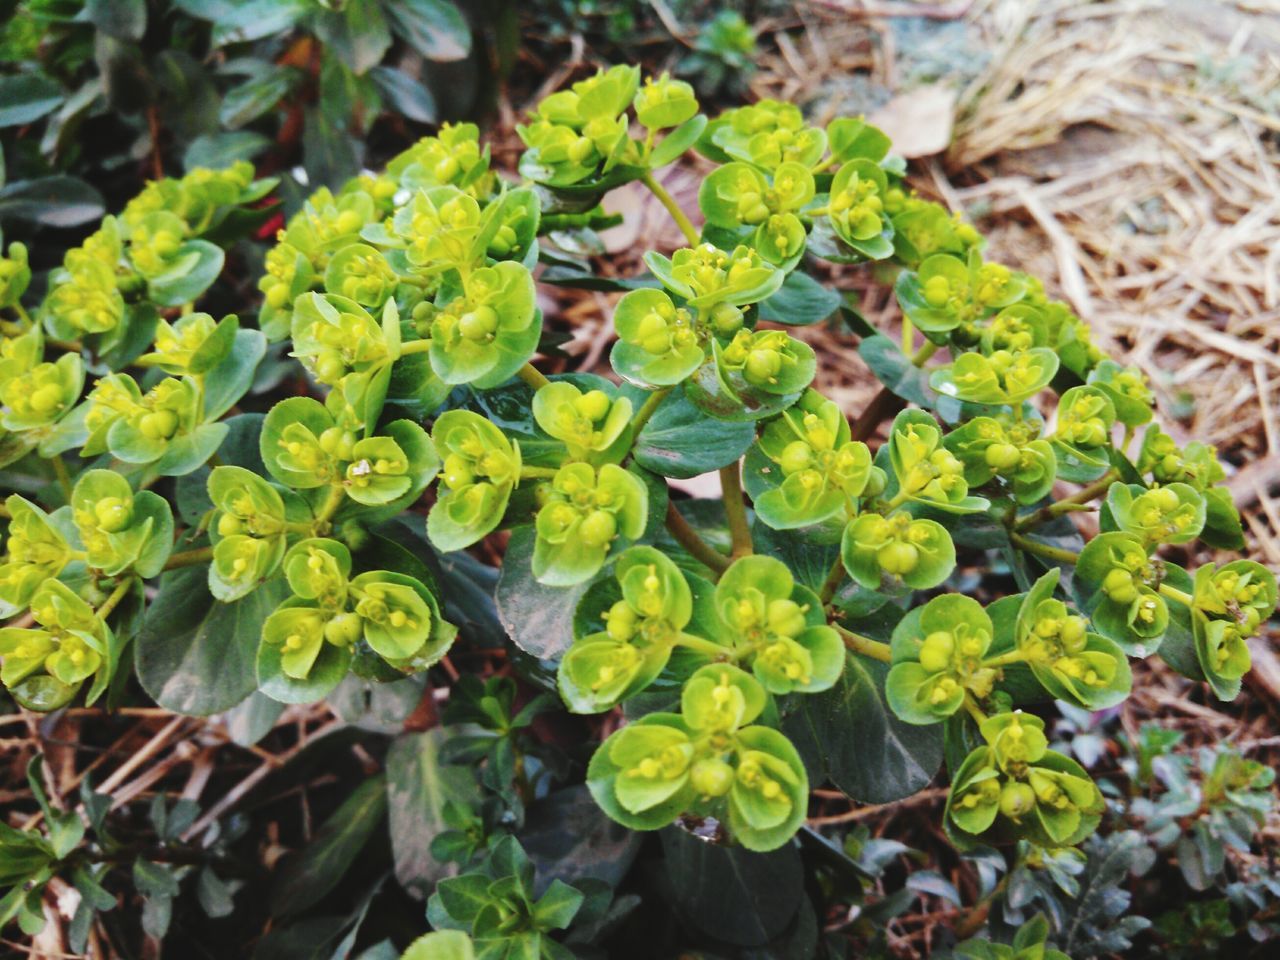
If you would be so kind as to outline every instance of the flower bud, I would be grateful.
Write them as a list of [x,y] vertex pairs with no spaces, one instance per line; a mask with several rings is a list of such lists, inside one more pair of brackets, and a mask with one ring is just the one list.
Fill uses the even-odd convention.
[[1017,822],[1024,816],[1033,811],[1036,803],[1035,790],[1028,784],[1016,781],[1010,781],[1005,784],[1001,792],[999,804],[1001,813],[1005,816]]
[[719,758],[707,758],[696,761],[690,771],[690,782],[696,792],[701,796],[718,797],[725,795],[733,785],[735,778],[734,770],[729,764]]
[[882,570],[891,575],[902,576],[914,570],[918,564],[919,558],[919,551],[913,544],[896,541],[881,548],[877,555],[877,561]]

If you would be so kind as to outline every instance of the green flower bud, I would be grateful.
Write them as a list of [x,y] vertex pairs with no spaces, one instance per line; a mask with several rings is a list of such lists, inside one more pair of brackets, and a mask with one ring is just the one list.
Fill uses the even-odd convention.
[[1029,784],[1009,780],[1002,788],[999,801],[1000,811],[1007,818],[1020,823],[1022,818],[1030,813],[1035,809],[1036,801],[1036,793]]
[[721,797],[728,793],[735,781],[735,773],[733,768],[723,760],[718,758],[705,758],[697,761],[693,766],[690,773],[690,782],[696,792],[703,797]]

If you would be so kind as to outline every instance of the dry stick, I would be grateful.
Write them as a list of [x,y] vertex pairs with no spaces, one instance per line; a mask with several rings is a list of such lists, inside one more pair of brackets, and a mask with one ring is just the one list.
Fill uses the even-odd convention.
[[821,816],[807,819],[806,824],[813,827],[847,823],[867,818],[889,810],[903,809],[919,805],[931,803],[946,796],[949,788],[939,787],[924,790],[901,800],[861,807],[839,814]]
[[717,577],[727,569],[730,563],[730,559],[706,543],[701,537],[679,512],[674,502],[669,500],[665,523],[668,530],[677,541],[696,559],[714,571]]

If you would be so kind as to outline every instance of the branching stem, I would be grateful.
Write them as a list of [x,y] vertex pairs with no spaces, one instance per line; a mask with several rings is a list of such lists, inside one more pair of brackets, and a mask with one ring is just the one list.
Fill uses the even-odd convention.
[[688,217],[668,191],[657,181],[651,172],[647,172],[642,179],[642,182],[664,207],[682,232],[689,246],[697,246],[700,241],[700,235]]
[[1118,478],[1118,473],[1113,469],[1107,471],[1102,477],[1085,487],[1072,496],[1048,505],[1020,519],[1012,528],[1016,531],[1021,532],[1066,513],[1074,511],[1105,493]]
[[669,501],[665,523],[668,530],[676,540],[695,558],[713,571],[717,578],[730,564],[730,559],[706,543],[702,538],[679,512],[673,501]]
[[211,562],[213,558],[213,546],[206,546],[176,553],[170,555],[164,566],[163,570],[168,570]]

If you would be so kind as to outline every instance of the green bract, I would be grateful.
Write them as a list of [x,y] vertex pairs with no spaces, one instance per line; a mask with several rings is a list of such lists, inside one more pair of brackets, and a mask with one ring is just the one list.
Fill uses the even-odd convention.
[[614,398],[600,388],[585,392],[568,382],[554,382],[540,388],[533,397],[532,413],[539,426],[550,435],[564,443],[570,456],[575,459],[590,459],[592,455],[605,453],[621,438],[628,427],[632,413],[632,403],[625,397]]
[[949,834],[964,849],[979,840],[1023,838],[1047,847],[1072,846],[1095,829],[1104,806],[1102,795],[1081,766],[1063,754],[1048,750],[1041,719],[1018,712],[992,716],[981,724],[981,734],[988,744],[971,752],[954,775],[945,815]]
[[113,577],[129,569],[144,578],[156,576],[161,570],[171,550],[174,525],[168,501],[150,491],[133,492],[126,478],[112,471],[96,469],[87,471],[77,481],[71,500],[72,515],[86,554],[86,565]]
[[789,569],[780,561],[766,557],[744,557],[731,565],[715,587],[714,602],[719,621],[721,642],[733,649],[736,658],[748,665],[764,689],[776,695],[798,691],[813,693],[832,687],[844,666],[844,647],[835,630],[828,626],[810,591],[796,585]]
[[891,221],[885,216],[884,198],[889,188],[884,171],[872,161],[860,158],[851,160],[840,167],[831,184],[827,212],[828,219],[837,236],[857,253],[871,260],[883,259],[891,255],[893,230]]
[[792,529],[822,522],[844,511],[852,515],[877,470],[872,467],[870,451],[864,443],[850,440],[849,427],[837,405],[809,390],[795,406],[767,424],[758,441],[759,450],[776,464],[781,475],[777,483],[755,498],[756,514],[763,522],[776,529]]
[[72,558],[73,554],[62,532],[52,524],[48,515],[36,505],[16,494],[12,494],[5,500],[5,508],[10,520],[7,533],[5,553],[0,568],[0,615],[10,616],[28,606],[33,595],[43,582],[59,575]]
[[213,548],[212,564],[209,568],[209,587],[214,596],[223,601],[234,600],[252,591],[277,570],[283,558],[292,519],[279,490],[249,470],[233,466],[217,466],[208,477],[208,494],[215,508],[209,527]]
[[748,726],[764,709],[766,694],[751,676],[728,664],[713,664],[702,668],[685,683],[680,714],[653,713],[611,735],[592,756],[587,782],[595,799],[612,818],[633,829],[658,829],[683,814],[718,815],[739,842],[752,851],[780,847],[804,819],[809,784],[802,762],[786,738],[764,726]]
[[914,589],[928,589],[944,582],[955,567],[955,547],[946,529],[936,521],[928,519],[913,519],[909,514],[899,511],[887,518],[877,513],[861,513],[844,528],[841,544],[841,558],[849,576],[868,589],[880,590],[886,579],[900,582]]
[[985,499],[969,496],[964,464],[942,444],[942,433],[929,417],[917,418],[907,412],[896,419],[889,441],[890,461],[897,484],[896,502],[907,500],[930,505],[951,513],[966,513],[985,510],[989,503]]
[[610,709],[621,700],[649,686],[666,665],[693,613],[692,596],[684,576],[668,557],[651,547],[635,546],[619,554],[614,573],[622,595],[603,614],[605,630],[578,638],[566,653],[558,672],[558,689],[573,712],[595,713]]
[[1007,307],[1021,299],[1027,290],[1025,281],[1002,264],[984,263],[977,250],[970,250],[966,259],[945,253],[937,253],[924,258],[915,272],[903,271],[894,287],[905,315],[923,332],[940,335],[964,325],[974,325],[993,311]]
[[1138,485],[1115,483],[1108,491],[1107,505],[1115,525],[1122,531],[1137,537],[1149,544],[1190,542],[1199,535],[1205,524],[1206,503],[1203,495],[1187,484],[1176,483],[1148,490]]
[[886,681],[887,702],[900,719],[913,724],[930,724],[956,713],[962,707],[967,691],[979,699],[987,698],[998,679],[997,670],[982,663],[993,641],[994,629],[990,618],[977,602],[968,597],[953,594],[937,597],[902,621],[894,632],[892,645],[894,662]]
[[521,458],[518,444],[507,439],[499,429],[480,416],[467,411],[449,411],[437,419],[432,432],[434,445],[444,458],[441,473],[443,487],[439,499],[429,514],[427,528],[432,543],[440,550],[456,550],[471,545],[496,528],[501,521],[513,489],[520,480]]
[[1142,541],[1128,534],[1112,532],[1099,534],[1085,546],[1077,563],[1077,573],[1090,615],[1100,632],[1131,652],[1154,650],[1166,632],[1169,622],[1169,611],[1165,598],[1159,595],[1157,571]]
[[545,503],[537,513],[535,525],[537,535],[532,562],[533,575],[541,582],[555,586],[568,586],[588,580],[602,567],[614,541],[620,538],[636,540],[644,530],[648,514],[648,491],[640,478],[613,463],[596,468],[586,463],[573,463],[560,468],[544,490]]
[[492,387],[508,379],[534,354],[540,330],[536,317],[534,282],[528,269],[517,263],[506,261],[468,273],[457,289],[445,286],[436,302],[429,329],[431,367],[443,381],[450,384],[471,383],[481,387]]
[[18,702],[43,711],[52,710],[68,702],[87,679],[94,677],[86,702],[92,703],[104,692],[114,670],[119,653],[111,630],[92,608],[67,586],[57,580],[46,579],[30,598],[30,609],[36,628],[0,627],[0,655],[3,659],[0,678]]
[[935,370],[930,376],[930,385],[941,394],[961,400],[984,404],[1018,406],[1047,386],[1057,372],[1059,362],[1056,354],[1048,348],[1034,348],[1016,353],[998,349],[989,356],[976,353],[964,353],[954,363]]

